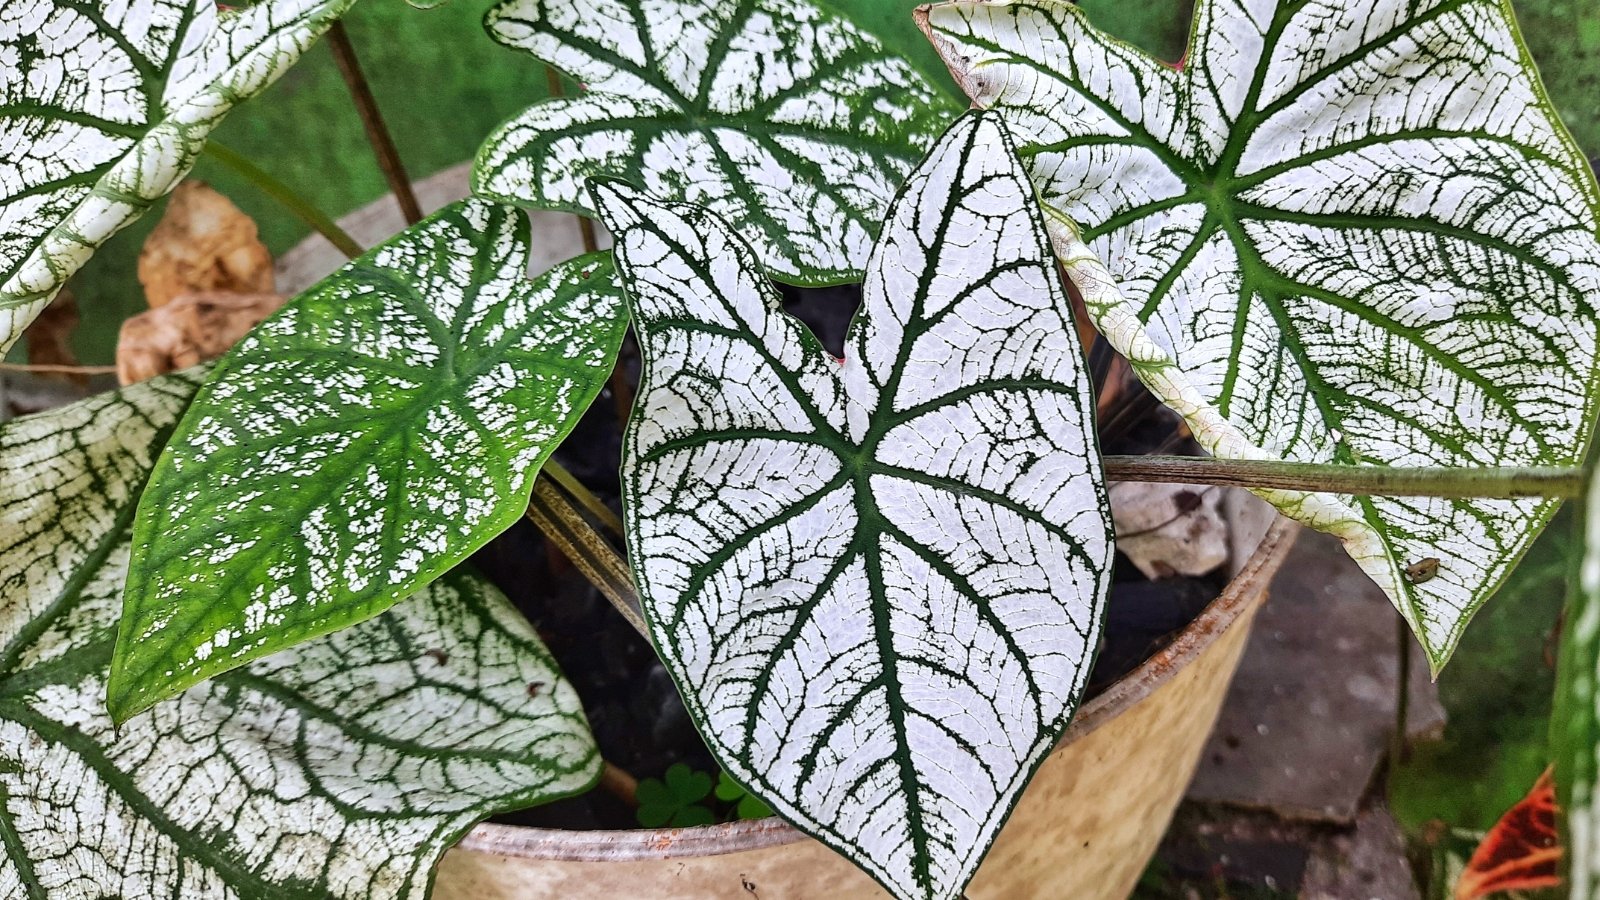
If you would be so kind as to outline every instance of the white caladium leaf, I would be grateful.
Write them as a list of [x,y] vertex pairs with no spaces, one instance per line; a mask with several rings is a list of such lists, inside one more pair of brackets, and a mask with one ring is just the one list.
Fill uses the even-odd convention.
[[476,194],[547,209],[588,212],[587,184],[597,176],[623,178],[660,196],[705,205],[737,226],[776,277],[802,285],[857,280],[886,206],[905,174],[960,108],[875,38],[811,0],[509,0],[492,9],[486,24],[496,39],[570,73],[586,87],[582,96],[537,103],[492,134],[478,154],[473,177]]
[[[1027,140],[1022,150],[1050,217],[1052,238],[1102,332],[1215,455],[1390,466],[1572,465],[1581,460],[1596,397],[1596,302],[1600,300],[1600,198],[1587,164],[1556,120],[1502,0],[1202,0],[1185,64],[1168,67],[1093,29],[1077,7],[1054,0],[946,4],[918,11],[925,28],[975,103],[1001,112]],[[1336,534],[1409,620],[1437,672],[1468,622],[1554,512],[1549,501],[1363,497],[1266,491],[1258,493],[1301,521]]]
[[129,554],[134,504],[163,443],[195,391],[199,374],[180,372],[0,427],[0,608],[0,896],[36,898],[132,897],[233,898],[242,897],[425,898],[437,857],[472,823],[495,810],[539,802],[588,788],[601,764],[575,694],[529,626],[489,584],[463,571],[444,577],[379,619],[255,663],[114,727],[102,701]]
[[369,618],[449,569],[524,514],[537,472],[607,380],[626,326],[626,310],[606,253],[579,257],[528,281],[529,226],[521,211],[478,200],[452,205],[349,264],[294,299],[245,338],[220,363],[167,447],[139,507],[124,618],[110,685],[109,707],[120,718],[212,675],[301,641]]
[[794,824],[840,850],[901,898],[954,898],[969,879],[1033,771],[1061,734],[1081,692],[1097,642],[1112,549],[1106,499],[1090,417],[1091,391],[1031,188],[997,116],[970,115],[953,125],[895,199],[867,266],[863,308],[847,335],[844,361],[832,359],[802,323],[784,314],[752,251],[725,222],[698,206],[658,202],[617,185],[596,186],[602,217],[617,236],[617,257],[646,364],[625,448],[623,482],[631,555],[656,645],[723,768]]
[[219,11],[215,0],[147,0],[131,3],[102,0],[6,0],[0,7],[0,151],[0,355],[4,352],[100,245],[172,189],[193,164],[209,134],[235,105],[258,93],[283,73],[355,0],[264,0],[246,9]]

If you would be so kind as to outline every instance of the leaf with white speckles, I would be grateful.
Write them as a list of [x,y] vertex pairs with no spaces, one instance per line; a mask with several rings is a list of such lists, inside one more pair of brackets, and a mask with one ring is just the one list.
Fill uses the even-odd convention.
[[99,897],[263,898],[304,897],[424,899],[436,859],[471,823],[496,810],[538,803],[587,788],[601,763],[575,695],[529,627],[491,586],[467,572],[453,572],[376,620],[252,664],[114,727],[102,701],[128,559],[134,504],[164,441],[197,388],[198,372],[165,376],[0,427],[0,581],[0,896],[48,900]]
[[546,209],[588,212],[587,184],[596,177],[619,177],[666,198],[703,204],[729,221],[750,241],[775,277],[800,284],[826,284],[857,280],[886,205],[905,175],[959,108],[908,62],[883,48],[873,36],[809,0],[508,0],[488,14],[488,29],[501,43],[527,51],[574,76],[586,88],[582,96],[539,102],[503,126],[484,143],[474,167],[474,190],[481,195]]
[[559,265],[531,282],[525,277],[530,251],[527,218],[517,209],[469,200],[426,219],[310,288],[260,325],[222,360],[168,446],[139,507],[125,612],[110,684],[109,706],[119,719],[213,675],[308,638],[368,619],[462,560],[524,514],[538,469],[606,383],[626,325],[626,311],[607,254],[592,254]]
[[233,107],[273,83],[355,0],[265,0],[246,9],[219,11],[214,0],[149,0],[128,3],[99,0],[8,0],[0,6],[0,183],[0,355],[4,352],[100,245],[172,189],[193,164],[207,137]]
[[[1051,238],[1101,330],[1158,396],[1186,417],[1199,441],[1216,456],[1399,466],[1560,466],[1582,460],[1599,388],[1596,343],[1600,280],[1600,200],[1591,171],[1550,108],[1503,0],[1202,0],[1184,65],[1166,66],[1092,29],[1081,10],[1057,0],[941,4],[918,12],[930,36],[977,105],[998,110],[1026,139],[1023,152],[1050,218]],[[1336,535],[1406,616],[1438,671],[1468,623],[1554,513],[1552,501],[1376,497],[1258,491],[1287,514]]]
[[843,852],[901,898],[945,898],[959,895],[1033,771],[1059,738],[1080,695],[1098,639],[1111,550],[1106,498],[1090,419],[1091,389],[1032,191],[997,117],[971,115],[957,121],[895,199],[867,266],[863,309],[849,331],[842,364],[781,308],[752,251],[725,222],[700,207],[655,201],[611,183],[595,187],[635,318],[646,367],[622,462],[629,545],[655,641],[710,746],[731,775],[791,822]]

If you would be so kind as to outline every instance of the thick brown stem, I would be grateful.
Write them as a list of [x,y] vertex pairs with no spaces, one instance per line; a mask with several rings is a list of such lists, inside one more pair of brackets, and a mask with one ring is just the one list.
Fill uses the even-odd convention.
[[328,30],[328,39],[338,67],[352,97],[377,160],[390,189],[398,201],[403,217],[408,224],[413,224],[422,218],[422,212],[393,140],[384,122],[375,98],[361,70],[356,53],[342,22],[337,22]]

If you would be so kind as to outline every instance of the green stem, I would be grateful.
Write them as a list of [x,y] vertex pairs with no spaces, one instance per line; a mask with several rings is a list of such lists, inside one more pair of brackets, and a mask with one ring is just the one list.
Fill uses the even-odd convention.
[[1337,493],[1360,495],[1502,498],[1538,497],[1565,498],[1580,496],[1583,485],[1583,469],[1575,467],[1480,468],[1413,468],[1171,456],[1105,456],[1106,479],[1124,482],[1167,482],[1209,484],[1249,488]]
[[205,153],[251,182],[256,188],[273,199],[328,240],[350,259],[359,256],[364,252],[361,246],[344,231],[329,217],[299,195],[291,188],[275,178],[238,153],[215,141],[208,141],[204,149]]

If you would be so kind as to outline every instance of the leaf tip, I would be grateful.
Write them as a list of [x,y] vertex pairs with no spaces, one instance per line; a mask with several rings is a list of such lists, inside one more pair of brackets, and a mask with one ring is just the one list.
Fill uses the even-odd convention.
[[645,194],[626,182],[609,178],[595,178],[590,181],[589,189],[593,207],[611,233],[616,234],[643,221],[638,207],[646,198]]

